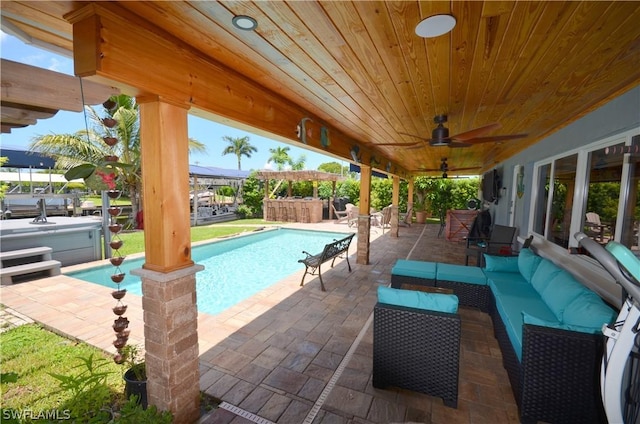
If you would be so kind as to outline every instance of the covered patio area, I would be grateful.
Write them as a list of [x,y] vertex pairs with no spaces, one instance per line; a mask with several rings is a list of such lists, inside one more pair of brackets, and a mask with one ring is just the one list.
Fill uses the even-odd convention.
[[[517,409],[488,314],[469,308],[461,308],[462,338],[459,400],[457,410],[444,406],[441,399],[405,390],[377,390],[371,384],[372,354],[372,332],[370,317],[375,304],[377,286],[390,284],[391,268],[397,259],[414,259],[463,264],[464,245],[437,237],[439,225],[415,225],[401,228],[399,237],[372,235],[370,265],[352,264],[353,271],[349,273],[344,260],[322,274],[328,291],[322,292],[317,278],[307,281],[304,287],[299,287],[302,269],[255,296],[216,316],[199,313],[198,322],[200,389],[222,400],[226,404],[200,420],[207,423],[378,423],[401,422],[451,423],[485,422],[500,423],[518,423]],[[3,304],[53,329],[111,351],[112,334],[104,324],[111,319],[109,290],[64,276],[60,276],[1,288]],[[128,315],[134,326],[142,326],[142,310],[140,298],[130,299]],[[348,227],[326,222],[303,226],[336,231],[347,231]],[[134,327],[131,335],[142,336],[142,329]],[[349,253],[356,253],[353,244]]]

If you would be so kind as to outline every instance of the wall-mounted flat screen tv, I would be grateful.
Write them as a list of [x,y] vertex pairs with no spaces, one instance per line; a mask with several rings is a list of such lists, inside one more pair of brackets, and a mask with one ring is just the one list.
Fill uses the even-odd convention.
[[495,168],[494,170],[488,172],[483,175],[482,184],[483,199],[488,202],[493,203],[498,203],[499,196],[501,183],[501,179],[498,172]]

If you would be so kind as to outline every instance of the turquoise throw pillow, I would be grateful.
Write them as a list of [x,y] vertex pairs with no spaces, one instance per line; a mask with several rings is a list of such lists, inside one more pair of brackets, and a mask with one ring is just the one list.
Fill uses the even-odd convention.
[[456,313],[458,309],[458,297],[454,295],[435,293],[431,293],[409,290],[396,289],[388,287],[380,286],[378,289],[378,302],[393,305],[449,313]]
[[615,319],[617,314],[613,309],[606,305],[598,295],[589,291],[580,295],[565,308],[563,316],[563,323],[571,325],[576,325],[601,328],[603,324],[611,324]]
[[531,279],[530,283],[539,294],[542,294],[546,288],[550,285],[552,281],[559,273],[564,272],[561,268],[556,265],[551,261],[547,259],[542,259],[539,264],[534,273]]
[[582,294],[590,291],[586,287],[579,282],[569,273],[564,270],[557,274],[540,295],[542,299],[556,316],[559,321],[564,322],[564,312],[567,306]]
[[539,326],[579,332],[593,334],[601,334],[601,326],[596,327],[592,327],[562,323],[558,321],[551,321],[545,320],[529,314],[525,312],[522,312],[523,318],[523,323],[526,324],[535,325]]
[[539,264],[542,260],[542,258],[534,253],[531,249],[522,249],[518,256],[518,263],[519,271],[526,281],[530,283],[533,276]]
[[518,273],[519,271],[518,260],[518,256],[497,256],[485,254],[484,256],[485,260],[485,271],[503,272]]

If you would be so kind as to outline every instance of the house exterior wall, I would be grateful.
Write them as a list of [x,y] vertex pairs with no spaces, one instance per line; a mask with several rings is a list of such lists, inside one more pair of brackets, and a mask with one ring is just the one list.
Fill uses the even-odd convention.
[[531,202],[532,187],[533,183],[532,178],[535,162],[573,150],[611,136],[636,128],[640,126],[640,85],[614,99],[596,110],[586,115],[575,122],[561,129],[534,145],[498,165],[502,178],[502,186],[508,188],[502,192],[502,197],[497,205],[491,205],[491,210],[494,222],[505,225],[509,225],[509,208],[511,200],[511,189],[516,183],[513,179],[514,166],[519,165],[524,165],[524,179],[525,187],[524,194],[521,199],[516,200],[517,204],[514,224],[518,229],[519,236],[526,238],[527,234]]

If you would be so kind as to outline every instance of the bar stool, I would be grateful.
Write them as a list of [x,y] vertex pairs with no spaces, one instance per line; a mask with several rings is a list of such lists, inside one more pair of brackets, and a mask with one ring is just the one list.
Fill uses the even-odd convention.
[[296,205],[295,201],[293,201],[288,203],[288,222],[297,222],[297,214]]
[[286,222],[288,219],[287,207],[286,202],[282,201],[278,201],[278,221]]
[[301,222],[304,223],[310,223],[310,210],[308,205],[302,202],[301,207]]
[[273,201],[271,201],[267,203],[267,209],[266,220],[269,221],[273,221],[277,220],[276,212],[276,208]]

